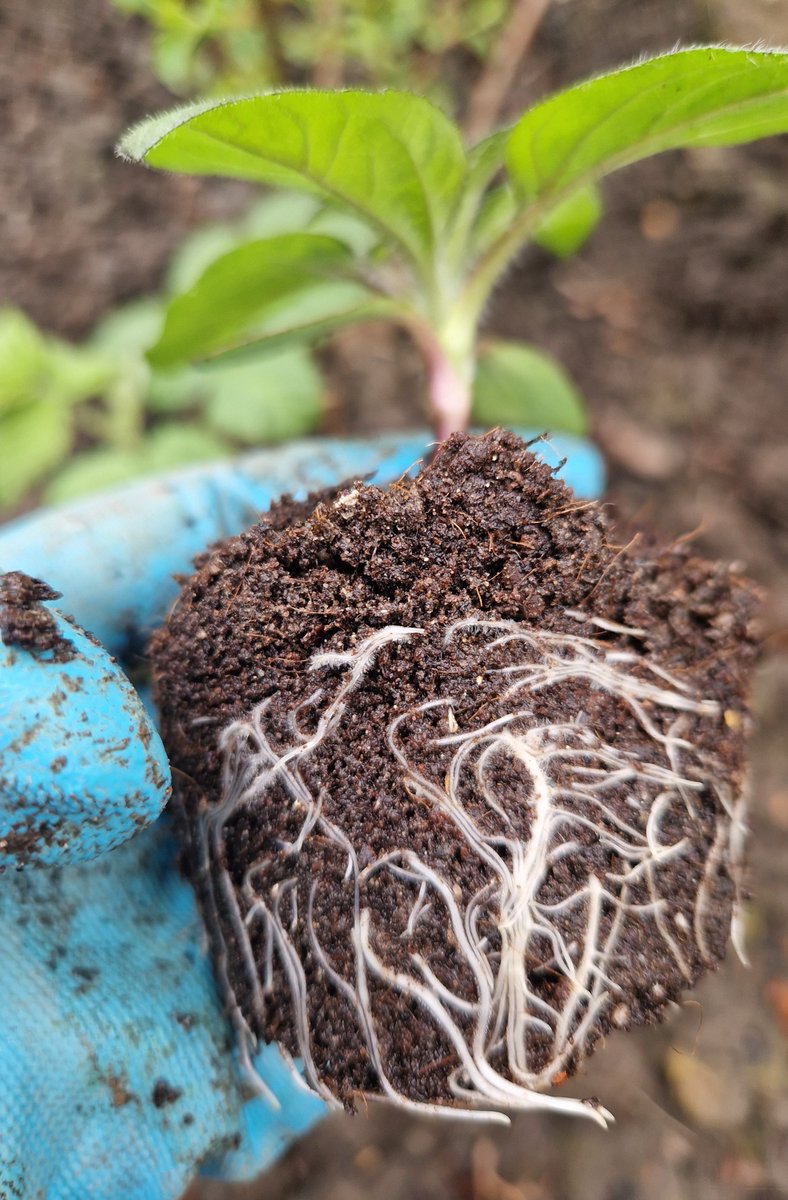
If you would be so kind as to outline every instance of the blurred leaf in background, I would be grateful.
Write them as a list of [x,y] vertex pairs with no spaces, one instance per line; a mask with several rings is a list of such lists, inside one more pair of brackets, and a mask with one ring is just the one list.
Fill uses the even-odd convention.
[[548,354],[524,343],[490,339],[480,346],[476,376],[474,382],[472,415],[475,424],[485,427],[497,425],[530,427],[535,430],[558,431],[581,435],[587,432],[585,408],[581,395],[563,368]]
[[114,367],[109,358],[94,348],[78,349],[53,337],[44,336],[18,309],[0,309],[0,506],[11,506],[55,468],[68,454],[72,446],[75,408],[105,387],[113,375]]
[[44,491],[44,499],[52,504],[74,499],[89,492],[119,485],[136,477],[202,461],[208,461],[229,453],[232,446],[197,423],[168,422],[157,426],[151,433],[144,435],[132,449],[106,448],[91,450],[76,455],[55,477]]
[[509,0],[339,0],[112,0],[119,10],[142,17],[152,26],[152,66],[161,81],[177,95],[224,94],[295,83],[332,87],[345,83],[408,88],[426,92],[454,107],[457,97],[452,95],[443,69],[445,57],[458,52],[484,59],[512,4]]
[[206,422],[216,431],[247,445],[281,441],[313,431],[320,419],[322,408],[322,381],[320,373],[310,355],[300,348],[291,348],[248,362],[228,362],[205,370],[204,375],[210,383],[210,394],[205,407]]
[[[169,304],[180,291],[187,292],[213,262],[257,235],[282,232],[320,217],[329,229],[344,219],[319,212],[321,205],[310,197],[278,195],[261,199],[240,223],[205,226],[183,242],[171,261],[163,294],[135,300],[107,315],[80,346],[44,334],[18,309],[0,309],[0,509],[11,510],[37,489],[47,502],[61,502],[147,474],[231,454],[246,446],[280,441],[315,431],[324,410],[324,383],[308,347],[256,347],[239,360],[226,358],[204,367],[179,360],[176,366],[152,367],[146,355],[161,337]],[[300,311],[306,319],[330,298],[311,294],[300,301]],[[369,232],[344,221],[347,237],[369,239]],[[298,314],[292,302],[284,310],[289,319]],[[318,337],[313,327],[310,342]]]

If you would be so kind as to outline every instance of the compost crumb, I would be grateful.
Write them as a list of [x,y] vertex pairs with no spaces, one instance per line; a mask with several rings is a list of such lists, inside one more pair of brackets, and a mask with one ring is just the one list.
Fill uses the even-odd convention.
[[46,654],[50,661],[63,662],[71,660],[75,653],[72,642],[61,634],[54,616],[40,602],[59,599],[61,594],[42,581],[19,571],[13,571],[0,575],[0,638],[7,646],[16,646],[35,655]]
[[174,1103],[183,1095],[182,1089],[173,1086],[163,1079],[158,1079],[155,1084],[152,1091],[151,1097],[153,1105],[157,1108],[161,1108]]
[[749,679],[757,652],[755,588],[728,567],[703,561],[681,546],[658,550],[637,539],[620,544],[601,505],[579,501],[515,435],[497,430],[483,437],[453,435],[415,478],[405,477],[385,490],[357,482],[299,503],[284,499],[255,527],[205,553],[151,649],[163,734],[174,767],[185,865],[198,890],[227,1004],[240,1027],[300,1058],[311,1086],[350,1107],[376,1093],[407,1104],[509,1106],[564,1079],[609,1031],[650,1023],[724,955],[742,891],[742,824]]

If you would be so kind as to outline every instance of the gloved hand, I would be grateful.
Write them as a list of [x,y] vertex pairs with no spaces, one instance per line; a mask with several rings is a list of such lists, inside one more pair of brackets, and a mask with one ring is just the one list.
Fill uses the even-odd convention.
[[[50,601],[19,603],[19,581],[12,579],[0,617],[9,644],[0,646],[0,873],[0,948],[0,1198],[166,1200],[181,1193],[198,1169],[234,1179],[253,1176],[327,1111],[321,1100],[296,1084],[275,1045],[260,1047],[252,1061],[269,1094],[253,1094],[236,1061],[229,1022],[220,1007],[192,890],[177,873],[176,850],[165,815],[140,833],[167,801],[169,776],[163,748],[125,677],[102,650],[58,613],[68,613],[130,667],[178,591],[171,575],[188,570],[193,556],[215,540],[241,530],[283,492],[299,494],[345,479],[374,474],[375,483],[396,479],[424,454],[427,439],[422,435],[357,442],[309,441],[251,455],[233,464],[197,468],[25,519],[0,531],[0,571],[23,571],[63,593],[56,611]],[[599,494],[603,470],[593,447],[573,439],[558,438],[538,450],[551,463],[569,455],[563,475],[582,497]]]

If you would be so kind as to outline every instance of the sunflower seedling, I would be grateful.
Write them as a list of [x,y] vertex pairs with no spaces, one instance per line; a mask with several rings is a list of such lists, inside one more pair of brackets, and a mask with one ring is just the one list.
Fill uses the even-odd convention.
[[125,135],[118,152],[129,159],[172,171],[239,178],[314,196],[323,206],[308,228],[250,242],[215,259],[191,289],[170,303],[162,336],[149,354],[154,365],[169,366],[262,344],[310,341],[350,322],[387,317],[411,332],[426,365],[430,414],[437,439],[468,426],[474,392],[481,420],[492,389],[531,390],[539,403],[521,413],[522,422],[582,433],[584,417],[576,394],[554,363],[512,343],[491,342],[479,362],[478,331],[488,300],[502,274],[529,240],[566,254],[582,243],[600,216],[598,180],[621,167],[669,149],[739,143],[788,130],[788,54],[707,46],[680,50],[622,68],[558,93],[525,112],[517,122],[466,150],[459,129],[428,100],[403,92],[293,90],[188,105],[145,121]]

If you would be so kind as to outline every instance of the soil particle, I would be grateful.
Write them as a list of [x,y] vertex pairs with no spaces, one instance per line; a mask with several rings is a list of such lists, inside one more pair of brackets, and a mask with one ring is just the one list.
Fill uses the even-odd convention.
[[109,1089],[112,1106],[116,1108],[124,1107],[131,1102],[139,1103],[139,1098],[128,1089],[125,1075],[121,1072],[116,1073],[108,1069],[101,1078]]
[[308,506],[285,503],[267,520],[205,554],[152,648],[164,737],[175,767],[186,857],[217,952],[227,954],[230,997],[253,1032],[303,1059],[312,1084],[351,1106],[365,1093],[384,1092],[425,1104],[464,1102],[462,1088],[488,1103],[502,1103],[472,1071],[541,1090],[572,1072],[607,1031],[660,1020],[667,1004],[723,957],[741,886],[739,801],[743,780],[749,677],[756,654],[754,588],[726,567],[700,561],[682,546],[661,552],[637,540],[620,546],[600,505],[579,502],[513,434],[497,431],[482,438],[455,435],[415,480],[403,479],[386,491],[360,484]]
[[172,1086],[163,1079],[156,1080],[156,1082],[152,1091],[151,1099],[156,1108],[161,1108],[174,1103],[179,1099],[182,1094],[182,1089]]
[[0,638],[6,645],[18,647],[35,655],[46,654],[50,662],[69,662],[75,655],[72,642],[61,634],[54,616],[40,602],[59,599],[61,594],[42,581],[18,571],[13,571],[0,576]]
[[[0,840],[0,849],[9,859],[13,859],[18,863],[25,863],[33,854],[40,852],[41,846],[49,846],[55,841],[55,828],[48,822],[35,823],[32,817],[28,817],[16,827],[4,833]],[[0,868],[0,874],[4,873],[4,868]]]
[[200,221],[225,218],[246,203],[250,189],[240,184],[172,177],[167,179],[131,169],[115,157],[112,148],[125,127],[173,103],[173,97],[150,76],[150,39],[144,22],[132,20],[104,0],[52,0],[44,23],[24,0],[5,0],[0,7],[0,42],[4,50],[0,84],[4,170],[0,182],[0,292],[3,302],[21,306],[37,323],[68,336],[81,336],[112,306],[158,287],[163,264],[188,229]]

